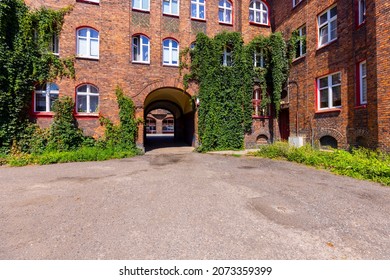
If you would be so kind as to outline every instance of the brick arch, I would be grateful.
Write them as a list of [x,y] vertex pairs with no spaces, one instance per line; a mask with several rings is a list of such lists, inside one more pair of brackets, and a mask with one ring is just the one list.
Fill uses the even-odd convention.
[[318,142],[322,137],[326,136],[330,136],[336,139],[336,140],[339,146],[341,144],[339,143],[343,143],[343,141],[344,137],[342,133],[335,129],[329,128],[321,128],[317,134],[316,140],[317,138]]
[[140,91],[131,97],[133,98],[141,95],[142,100],[142,104],[150,93],[161,88],[176,88],[184,91],[190,95],[192,97],[195,93],[194,89],[192,88],[191,87],[185,90],[182,81],[182,79],[170,77],[171,78],[165,78],[161,80],[156,81],[147,85]]

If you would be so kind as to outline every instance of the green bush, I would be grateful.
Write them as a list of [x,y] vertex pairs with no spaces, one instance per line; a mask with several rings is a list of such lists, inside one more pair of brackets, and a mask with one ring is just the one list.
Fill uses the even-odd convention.
[[275,144],[264,146],[252,154],[256,156],[278,159],[283,159],[316,167],[327,169],[339,175],[344,175],[359,179],[365,179],[380,183],[384,185],[390,186],[390,155],[378,151],[374,151],[362,148],[358,149],[354,149],[350,152],[343,150],[322,151],[315,149],[308,145],[298,148],[292,147],[285,143],[275,143]]

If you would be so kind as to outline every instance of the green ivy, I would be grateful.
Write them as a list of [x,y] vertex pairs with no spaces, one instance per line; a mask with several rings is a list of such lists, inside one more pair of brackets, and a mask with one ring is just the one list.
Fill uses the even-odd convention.
[[62,27],[64,15],[69,12],[70,8],[54,11],[44,8],[37,10],[30,10],[22,0],[2,0],[0,3],[0,149],[6,151],[10,149],[11,144],[14,140],[19,141],[23,136],[27,127],[29,126],[29,114],[31,103],[32,92],[36,83],[41,83],[53,80],[58,77],[74,77],[73,58],[60,59],[48,51],[49,45],[53,35],[59,34]]
[[[289,45],[285,41],[280,33],[274,33],[269,37],[259,36],[253,39],[248,45],[244,45],[241,34],[236,32],[224,32],[211,38],[202,33],[198,33],[194,50],[184,50],[181,54],[180,72],[187,71],[183,78],[184,87],[188,87],[191,82],[197,83],[199,87],[198,97],[200,102],[198,114],[199,119],[198,126],[200,145],[200,150],[243,149],[245,133],[250,131],[252,123],[252,105],[251,101],[255,83],[259,85],[262,90],[262,108],[272,103],[277,118],[280,109],[281,93],[287,82],[290,59]],[[232,66],[222,66],[223,51],[226,46],[232,49]],[[262,53],[265,61],[264,68],[254,67],[254,53]]]

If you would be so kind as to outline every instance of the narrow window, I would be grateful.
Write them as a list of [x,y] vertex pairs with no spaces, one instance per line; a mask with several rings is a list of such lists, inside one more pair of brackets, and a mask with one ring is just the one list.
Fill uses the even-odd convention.
[[341,73],[336,73],[317,79],[318,91],[318,107],[321,111],[321,109],[329,109],[334,108],[341,107]]
[[94,58],[99,58],[99,32],[94,29],[90,28],[81,28],[83,29],[78,29],[77,34],[77,56],[81,57]]
[[359,64],[359,96],[360,104],[366,104],[367,102],[367,76],[366,61],[364,61]]
[[262,107],[262,95],[261,90],[260,88],[253,90],[253,100],[252,98],[253,110],[252,117],[256,118],[269,117],[270,115],[270,106],[268,103],[266,107]]
[[206,11],[205,2],[207,0],[191,0],[191,18],[200,19],[204,20]]
[[264,58],[263,50],[256,50],[254,53],[254,67],[259,67],[264,68],[265,65]]
[[149,57],[150,57],[149,53],[150,47],[149,38],[143,35],[136,35],[138,36],[133,36],[132,41],[132,55],[133,53],[132,60],[133,62],[148,63],[150,63]]
[[228,0],[220,0],[219,3],[219,22],[221,23],[232,24],[232,3]]
[[302,0],[293,0],[293,7],[297,6],[298,4],[302,2]]
[[178,60],[179,56],[179,44],[176,40],[172,39],[165,39],[163,42],[163,65],[165,65],[178,66],[179,64]]
[[223,66],[231,66],[233,65],[232,52],[232,48],[228,46],[227,45],[224,49],[222,58],[222,62]]
[[53,106],[54,102],[58,99],[59,93],[59,87],[54,83],[47,83],[42,85],[38,85],[35,89],[34,93],[35,105],[34,111],[37,112],[52,112],[53,110]]
[[319,47],[323,46],[337,39],[337,6],[334,6],[318,16],[318,29],[319,43]]
[[179,0],[163,0],[163,14],[174,15],[179,15]]
[[99,97],[99,93],[98,88],[92,85],[88,84],[87,85],[83,85],[78,87],[76,91],[76,105],[77,113],[98,113]]
[[360,25],[364,23],[366,19],[366,0],[358,0],[358,24]]
[[299,39],[296,46],[295,58],[298,58],[304,56],[306,53],[306,25],[303,26],[298,29],[298,31]]
[[59,54],[59,36],[56,34],[55,33],[52,37],[52,38],[49,44],[49,51],[53,53],[53,54],[58,56]]
[[268,8],[266,4],[262,1],[258,0],[253,0],[250,2],[249,9],[249,21],[254,23],[268,25]]

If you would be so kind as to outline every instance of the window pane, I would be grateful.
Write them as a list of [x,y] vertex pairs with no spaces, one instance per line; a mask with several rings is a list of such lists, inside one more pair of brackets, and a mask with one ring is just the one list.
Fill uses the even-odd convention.
[[204,14],[205,7],[203,6],[199,6],[199,18],[200,18],[204,19],[205,17],[205,12]]
[[59,91],[59,89],[58,85],[54,83],[50,83],[49,85],[48,83],[48,90],[51,91]]
[[336,6],[330,10],[330,18],[331,18],[337,15],[337,6]]
[[164,0],[163,3],[163,12],[166,13],[170,13],[170,3]]
[[169,44],[170,40],[164,40],[163,43],[164,48],[165,47],[169,47]]
[[90,30],[90,37],[93,38],[98,38],[99,33],[95,30],[91,29]]
[[92,86],[90,86],[90,93],[98,93],[98,89],[96,87]]
[[85,29],[82,29],[78,30],[78,36],[86,37],[87,35],[87,29],[83,28]]
[[91,45],[91,51],[90,49],[91,54],[89,55],[94,56],[99,56],[99,44],[98,40],[91,40],[90,47]]
[[335,20],[330,23],[331,37],[332,40],[337,38],[337,21]]
[[98,112],[98,103],[99,97],[97,96],[90,96],[90,113],[94,113]]
[[219,15],[218,13],[219,17],[219,21],[222,22],[224,21],[224,15],[223,17],[224,12],[223,14],[223,9],[219,9]]
[[366,78],[363,78],[361,82],[362,82],[362,89],[361,96],[362,94],[361,100],[362,98],[361,102],[365,102],[363,103],[367,102],[367,82]]
[[148,10],[149,8],[149,0],[142,0],[142,9],[144,9]]
[[327,77],[320,79],[320,88],[323,88],[328,86],[328,77]]
[[341,106],[341,86],[337,86],[332,88],[332,93],[333,105],[334,107],[339,106]]
[[361,66],[361,76],[366,76],[366,63],[362,63]]
[[197,9],[195,4],[191,4],[191,17],[197,17]]
[[323,27],[320,30],[320,45],[326,44],[328,41],[328,30],[327,25]]
[[172,52],[172,64],[178,64],[178,51],[177,49],[173,49]]
[[172,40],[172,47],[174,48],[178,48],[178,43],[177,42]]
[[85,39],[79,38],[79,43],[78,54],[82,56],[86,56],[88,55],[87,44],[87,40]]
[[77,111],[80,112],[87,112],[87,96],[83,95],[78,95],[77,98]]
[[321,15],[319,20],[319,24],[321,25],[325,23],[327,20],[327,13],[326,13],[322,15]]
[[320,90],[320,108],[327,108],[329,107],[328,100],[328,89],[322,89],[324,90]]
[[172,14],[176,14],[175,15],[179,13],[178,4],[178,0],[173,0],[172,3]]
[[149,49],[147,45],[144,45],[143,48],[143,61],[149,61],[148,53],[148,49]]
[[163,62],[165,63],[169,63],[170,59],[169,58],[169,49],[164,47],[163,52]]
[[341,82],[341,77],[340,73],[338,73],[333,75],[332,76],[332,85],[340,84]]
[[82,85],[84,86],[80,86],[77,90],[78,93],[86,93],[87,91],[87,85]]
[[226,22],[230,23],[231,21],[231,11],[229,10],[226,11],[225,22]]
[[53,111],[53,106],[54,102],[58,99],[58,94],[50,94],[50,101],[49,99],[50,105],[50,111]]
[[36,111],[42,112],[46,111],[46,94],[42,93],[36,93]]
[[253,22],[254,20],[254,11],[252,10],[250,10],[249,16],[249,20]]

